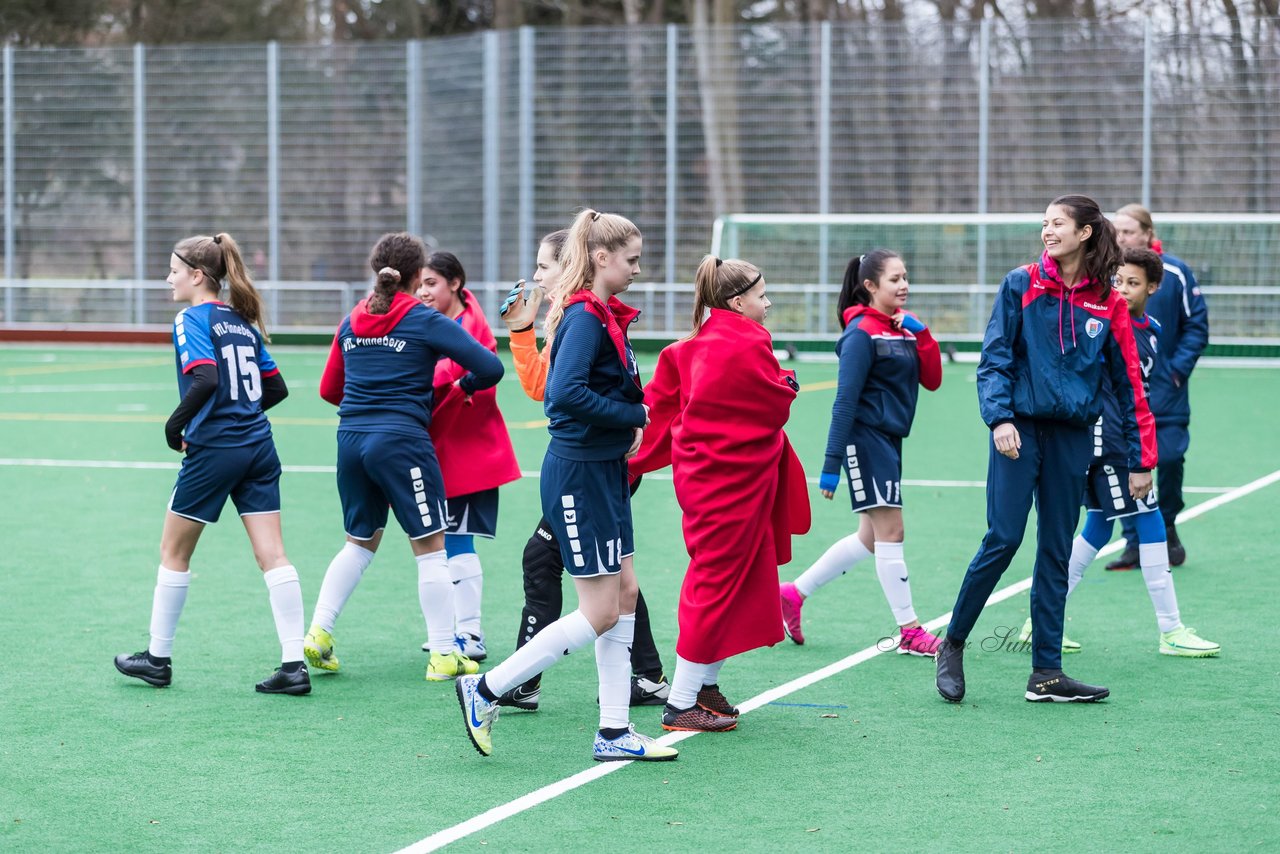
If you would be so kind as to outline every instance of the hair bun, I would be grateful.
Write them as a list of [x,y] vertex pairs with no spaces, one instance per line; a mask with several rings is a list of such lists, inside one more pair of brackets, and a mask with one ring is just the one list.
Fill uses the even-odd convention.
[[378,279],[389,279],[390,281],[399,282],[401,278],[399,271],[390,267],[383,267],[378,272]]

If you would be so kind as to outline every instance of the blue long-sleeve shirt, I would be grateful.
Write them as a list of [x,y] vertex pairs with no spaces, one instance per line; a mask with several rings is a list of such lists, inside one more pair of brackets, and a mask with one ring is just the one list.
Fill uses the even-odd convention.
[[1160,286],[1147,302],[1146,310],[1160,325],[1159,343],[1168,369],[1152,378],[1150,408],[1158,425],[1187,425],[1190,417],[1188,381],[1209,340],[1209,321],[1207,305],[1191,269],[1178,258],[1166,254],[1161,256],[1165,266],[1165,273]]
[[635,428],[644,426],[646,418],[641,387],[636,378],[634,355],[627,344],[627,355],[630,369],[625,369],[603,321],[588,311],[584,303],[573,303],[566,308],[553,339],[544,399],[544,410],[549,420],[550,441],[548,451],[566,459],[595,461],[622,458],[633,441]]

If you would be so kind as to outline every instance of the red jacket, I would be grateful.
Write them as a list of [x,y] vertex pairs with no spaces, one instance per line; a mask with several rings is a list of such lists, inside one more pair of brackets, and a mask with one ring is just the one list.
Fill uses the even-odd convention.
[[[521,475],[512,444],[496,399],[496,387],[477,392],[468,403],[465,393],[451,384],[467,374],[467,370],[450,359],[441,359],[436,365],[434,379],[436,407],[433,412],[429,432],[438,456],[446,488],[446,497],[451,498],[493,488],[519,479]],[[458,294],[464,303],[463,312],[457,319],[463,329],[489,350],[496,353],[497,342],[475,297],[463,287]]]

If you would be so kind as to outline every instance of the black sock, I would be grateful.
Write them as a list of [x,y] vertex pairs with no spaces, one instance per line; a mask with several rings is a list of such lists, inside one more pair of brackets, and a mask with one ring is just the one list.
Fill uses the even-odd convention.
[[147,660],[154,665],[171,665],[171,657],[160,657],[153,655],[149,650],[146,654]]
[[283,662],[280,667],[280,670],[286,673],[295,673],[302,669],[303,665],[303,661],[297,661]]
[[477,692],[487,701],[491,703],[496,701],[499,698],[489,688],[483,675],[477,684]]
[[601,728],[599,731],[603,737],[609,740],[614,740],[619,738],[628,733],[629,728]]

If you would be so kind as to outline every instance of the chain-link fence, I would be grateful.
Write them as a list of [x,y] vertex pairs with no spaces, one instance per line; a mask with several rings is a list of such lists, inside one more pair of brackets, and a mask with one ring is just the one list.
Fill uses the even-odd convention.
[[[368,278],[366,254],[380,233],[407,228],[458,254],[491,308],[501,283],[530,273],[538,235],[565,225],[582,205],[624,213],[645,231],[644,278],[663,285],[687,282],[710,241],[714,217],[728,213],[969,213],[1036,211],[1059,192],[1088,192],[1110,209],[1137,200],[1160,212],[1263,212],[1280,210],[1280,57],[1276,43],[1161,32],[1157,26],[1075,20],[1036,24],[1016,33],[1000,22],[901,25],[767,24],[729,28],[525,29],[415,42],[3,50],[3,318],[11,323],[109,316],[130,323],[166,322],[173,314],[162,285],[170,247],[184,235],[224,230],[235,235],[271,297],[275,325],[329,327]],[[655,301],[655,329],[686,327],[674,293]],[[282,283],[336,282],[318,289]]]

